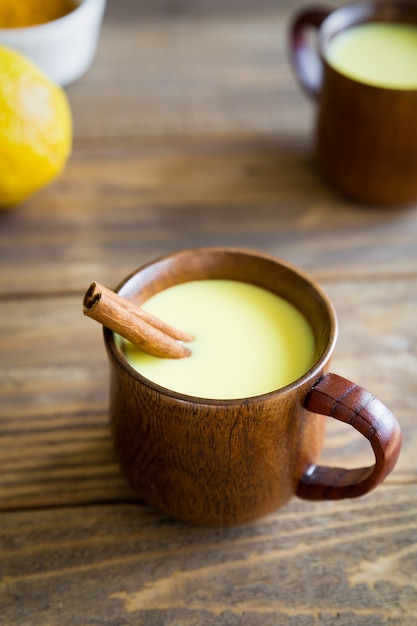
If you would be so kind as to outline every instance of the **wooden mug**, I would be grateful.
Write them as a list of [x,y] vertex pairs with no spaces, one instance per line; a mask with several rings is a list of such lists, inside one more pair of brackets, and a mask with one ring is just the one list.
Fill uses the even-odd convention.
[[[400,89],[375,86],[349,78],[332,67],[326,59],[326,51],[331,40],[341,32],[359,24],[375,22],[404,23],[417,26],[417,3],[391,0],[378,2],[361,2],[345,5],[334,10],[316,7],[306,8],[296,15],[292,22],[290,34],[290,54],[295,74],[307,94],[318,101],[318,115],[315,140],[318,162],[326,178],[343,192],[354,199],[371,204],[390,205],[411,203],[417,199],[417,89]],[[311,31],[317,33],[317,46],[313,45],[310,35]]]
[[[183,395],[151,382],[131,367],[113,333],[105,327],[104,338],[111,371],[110,420],[115,450],[121,466],[139,496],[158,509],[178,519],[200,524],[227,525],[251,521],[272,512],[284,504],[295,494],[307,500],[351,498],[365,494],[381,483],[395,465],[401,447],[401,432],[397,421],[389,410],[364,389],[328,371],[337,336],[337,321],[332,305],[319,286],[310,278],[288,264],[264,254],[231,248],[201,248],[178,252],[161,258],[135,271],[117,289],[119,294],[140,303],[165,288],[191,280],[208,279],[230,279],[258,285],[284,298],[301,311],[311,325],[316,343],[315,363],[308,372],[285,387],[263,395],[235,400],[214,400]],[[375,455],[375,465],[358,469],[344,469],[317,465],[323,443],[326,415],[350,424],[369,440]]]

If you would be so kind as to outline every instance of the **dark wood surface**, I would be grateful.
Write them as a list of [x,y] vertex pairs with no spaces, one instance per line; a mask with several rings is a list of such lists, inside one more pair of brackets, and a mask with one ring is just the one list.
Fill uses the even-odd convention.
[[[74,116],[74,153],[58,181],[13,211],[0,213],[0,622],[8,626],[94,626],[295,625],[414,625],[417,611],[417,435],[415,418],[417,397],[417,205],[384,210],[351,203],[328,187],[317,172],[312,152],[313,106],[299,90],[288,63],[285,34],[291,13],[304,3],[285,0],[167,1],[109,0],[97,56],[90,72],[67,90]],[[396,469],[376,491],[360,499],[321,504],[294,500],[284,508],[258,522],[226,530],[191,527],[169,520],[136,499],[114,460],[108,425],[108,369],[100,328],[82,315],[82,296],[93,279],[112,287],[139,265],[171,250],[200,245],[230,245],[262,250],[298,265],[318,280],[335,304],[341,328],[332,370],[365,386],[392,410],[401,423],[405,441]],[[322,462],[355,467],[370,461],[367,443],[348,426],[330,421]]]

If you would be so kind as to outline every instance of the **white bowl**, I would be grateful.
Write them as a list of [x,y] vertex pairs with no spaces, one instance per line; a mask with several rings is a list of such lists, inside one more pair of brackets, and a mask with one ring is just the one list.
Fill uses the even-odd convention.
[[66,16],[50,22],[34,26],[18,28],[0,28],[0,44],[16,50],[20,52],[35,63],[51,80],[60,85],[67,85],[80,77],[90,67],[95,54],[105,7],[105,0],[79,0],[79,6]]

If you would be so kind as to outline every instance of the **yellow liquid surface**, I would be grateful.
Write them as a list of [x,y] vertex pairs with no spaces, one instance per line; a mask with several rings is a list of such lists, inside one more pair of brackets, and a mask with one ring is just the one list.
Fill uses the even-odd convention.
[[369,23],[350,28],[336,36],[329,44],[326,55],[329,64],[341,73],[351,78],[368,84],[387,88],[408,89],[417,89],[417,26],[411,26],[403,24],[375,23]]
[[215,279],[194,281],[173,286],[155,295],[143,304],[143,308],[176,327],[193,335],[194,340],[186,344],[192,351],[191,356],[183,359],[163,359],[148,355],[126,342],[125,353],[130,364],[147,378],[162,386],[184,394],[213,399],[235,399],[263,394],[284,386],[302,376],[313,364],[315,345],[312,330],[305,318],[294,306],[268,291],[250,284],[236,281]]

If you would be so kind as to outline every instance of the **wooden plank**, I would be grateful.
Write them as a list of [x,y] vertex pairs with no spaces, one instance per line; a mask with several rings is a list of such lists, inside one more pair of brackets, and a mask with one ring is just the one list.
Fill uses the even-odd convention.
[[96,58],[88,74],[67,89],[74,115],[76,146],[111,142],[122,146],[133,138],[190,137],[213,135],[227,137],[298,133],[310,133],[314,109],[297,84],[289,63],[287,35],[291,16],[302,4],[301,0],[272,2],[263,0],[255,5],[239,2],[158,3],[120,0],[116,3],[108,3]]
[[49,626],[66,623],[87,626],[107,623],[140,626],[194,626],[201,625],[288,626],[333,624],[363,626],[412,626],[415,622],[417,603],[415,570],[416,556],[415,530],[417,489],[415,485],[400,488],[384,486],[360,500],[314,503],[294,500],[284,508],[256,523],[229,529],[190,527],[168,520],[145,506],[129,505],[108,505],[3,514],[0,532],[0,602],[3,622],[9,626]]
[[293,262],[319,278],[414,275],[417,267],[417,206],[383,211],[353,205],[337,197],[317,176],[303,146],[294,147],[260,141],[251,145],[155,146],[144,150],[76,153],[61,178],[54,184],[14,211],[0,213],[0,294],[47,293],[54,291],[84,291],[93,279],[112,287],[140,264],[172,250],[203,245],[228,245],[258,249]]

